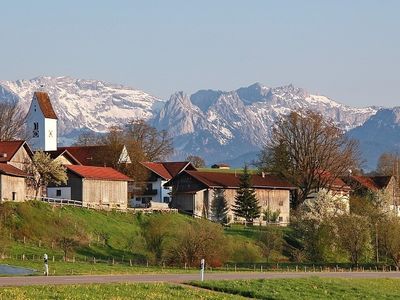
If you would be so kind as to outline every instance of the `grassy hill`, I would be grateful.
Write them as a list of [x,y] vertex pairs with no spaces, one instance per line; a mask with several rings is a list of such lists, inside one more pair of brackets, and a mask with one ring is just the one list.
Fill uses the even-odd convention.
[[[175,213],[146,215],[111,211],[98,211],[68,206],[58,207],[35,201],[20,203],[13,203],[9,202],[0,204],[0,254],[10,257],[9,262],[27,266],[41,266],[41,259],[44,253],[48,253],[50,259],[60,263],[66,254],[69,261],[83,264],[96,261],[98,272],[100,267],[99,262],[115,265],[161,265],[156,253],[157,239],[162,238],[160,245],[166,250],[160,256],[170,258],[166,253],[177,250],[173,247],[187,238],[187,244],[196,244],[198,239],[206,239],[208,234],[213,235],[223,234],[222,245],[207,245],[211,249],[225,248],[220,262],[256,262],[265,261],[257,237],[259,228],[245,229],[241,226],[234,226],[224,229],[219,225],[206,220],[194,219],[188,216]],[[172,260],[171,265],[180,264]],[[156,236],[149,238],[149,233]],[[204,237],[197,238],[197,234]]]

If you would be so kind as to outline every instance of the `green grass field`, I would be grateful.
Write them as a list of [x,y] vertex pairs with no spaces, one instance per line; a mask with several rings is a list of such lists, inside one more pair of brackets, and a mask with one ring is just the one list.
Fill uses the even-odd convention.
[[238,281],[219,281],[193,282],[188,285],[181,285],[157,283],[107,284],[44,286],[10,287],[0,288],[0,299],[4,300],[9,299],[17,300],[28,299],[247,299],[320,299],[399,299],[400,289],[400,279],[338,279],[313,277],[315,278],[295,279],[248,280]]
[[150,284],[105,284],[75,285],[49,286],[36,286],[12,288],[0,288],[0,299],[2,300],[47,299],[137,299],[217,299],[246,299],[237,295],[231,295],[217,292],[201,290],[187,286],[157,283]]
[[352,279],[322,278],[312,277],[314,278],[294,279],[249,280],[225,281],[216,281],[192,282],[193,285],[216,291],[258,299],[399,299],[400,295],[400,279]]

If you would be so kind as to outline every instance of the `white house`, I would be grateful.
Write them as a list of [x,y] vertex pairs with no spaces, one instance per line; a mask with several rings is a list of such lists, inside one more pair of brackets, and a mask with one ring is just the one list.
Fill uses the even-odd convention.
[[33,150],[53,151],[57,151],[57,117],[51,104],[50,98],[47,93],[43,92],[35,92],[27,116],[27,125],[28,135],[30,138],[30,145]]
[[171,198],[171,188],[163,185],[180,173],[185,170],[197,170],[190,162],[142,162],[141,164],[149,173],[147,181],[140,184],[145,186],[145,189],[139,192],[135,191],[135,187],[130,191],[133,196],[129,204],[133,207],[144,207],[160,203],[169,203]]

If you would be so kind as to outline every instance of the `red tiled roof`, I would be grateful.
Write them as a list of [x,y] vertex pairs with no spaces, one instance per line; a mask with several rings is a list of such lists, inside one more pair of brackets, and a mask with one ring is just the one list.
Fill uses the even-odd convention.
[[171,175],[162,163],[148,162],[141,162],[141,164],[151,171],[155,173],[161,177],[166,180],[170,180],[172,177]]
[[100,180],[121,181],[132,181],[132,179],[116,170],[112,168],[108,167],[85,166],[79,165],[65,165],[66,169],[70,171],[83,178]]
[[11,176],[24,177],[28,177],[29,175],[23,171],[11,165],[4,163],[0,163],[0,174],[11,175]]
[[355,180],[357,183],[366,188],[372,191],[376,191],[379,190],[379,186],[373,181],[371,177],[363,176],[351,176],[351,179]]
[[56,119],[57,119],[57,116],[52,106],[49,96],[46,92],[35,92],[34,95],[35,96],[37,100],[41,110],[45,118]]
[[351,191],[351,187],[345,183],[340,177],[332,178],[333,177],[330,172],[326,171],[320,171],[318,172],[321,177],[324,178],[328,181],[328,185],[327,188],[333,190]]
[[170,180],[184,170],[196,170],[196,169],[190,162],[184,161],[186,162],[142,162],[141,164],[150,170],[166,180]]
[[178,174],[184,170],[196,170],[196,168],[189,162],[186,161],[182,162],[161,162],[171,175],[173,177],[174,177]]
[[[209,172],[189,171],[183,171],[192,177],[206,185],[208,187],[236,188],[238,188],[240,184],[240,174],[230,173]],[[269,174],[265,174],[264,177],[261,175],[252,174],[251,177],[251,181],[253,188],[265,188],[288,189],[293,189],[296,187],[291,184],[285,180],[280,178],[277,176]]]
[[[28,147],[24,141],[0,141],[0,162],[6,162],[10,161],[15,154],[24,144]],[[28,152],[31,152],[29,148],[27,148]]]
[[92,166],[101,166],[95,161],[96,154],[100,153],[106,149],[106,146],[98,145],[100,146],[79,146],[63,147],[59,147],[57,151],[64,151],[66,150],[76,159],[83,165]]

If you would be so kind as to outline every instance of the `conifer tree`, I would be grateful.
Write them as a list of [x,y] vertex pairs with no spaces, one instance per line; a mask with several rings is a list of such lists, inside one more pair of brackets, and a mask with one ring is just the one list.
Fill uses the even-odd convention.
[[225,191],[222,189],[218,189],[214,191],[214,195],[213,200],[211,206],[212,215],[215,220],[223,225],[228,223],[227,217],[228,209],[228,205],[227,201],[225,197]]
[[247,165],[245,165],[243,174],[241,174],[240,179],[240,183],[239,188],[235,197],[235,202],[233,206],[233,211],[236,216],[244,218],[246,223],[252,224],[254,219],[258,218],[261,213],[261,208],[256,197],[255,191],[252,187],[251,180],[251,174],[249,173]]

